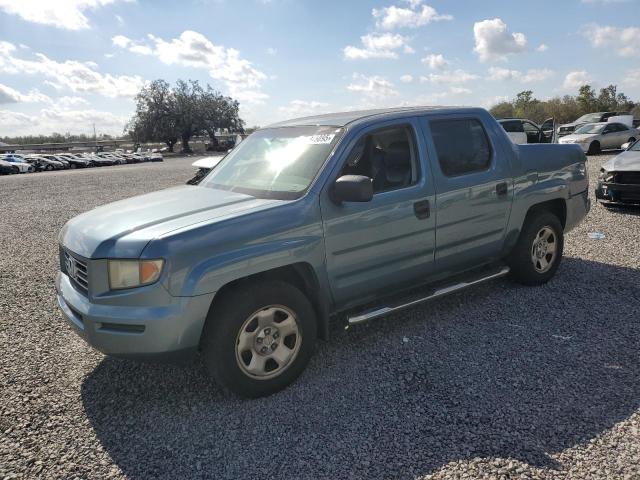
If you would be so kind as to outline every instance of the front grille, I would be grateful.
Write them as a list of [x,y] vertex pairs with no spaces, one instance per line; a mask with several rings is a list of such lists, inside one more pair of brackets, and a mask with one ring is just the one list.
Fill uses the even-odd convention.
[[614,175],[614,183],[621,184],[635,184],[640,185],[640,171],[631,171],[627,172],[616,172]]
[[62,264],[64,268],[64,271],[77,289],[86,295],[89,287],[88,280],[88,270],[87,263],[75,257],[63,250],[62,253]]

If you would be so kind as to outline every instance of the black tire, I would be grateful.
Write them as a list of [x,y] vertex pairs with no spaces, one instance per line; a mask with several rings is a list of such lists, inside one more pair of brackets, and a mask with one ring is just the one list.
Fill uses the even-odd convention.
[[634,143],[636,139],[633,137],[632,137],[628,139],[628,143]]
[[594,154],[599,154],[601,151],[601,147],[600,142],[596,141],[595,141],[590,144],[587,154],[593,155]]
[[51,171],[55,168],[50,164],[48,164],[47,166],[46,164],[45,170],[50,171]]
[[[315,311],[307,298],[300,290],[289,284],[278,280],[267,282],[253,282],[239,286],[223,294],[222,298],[214,304],[210,311],[203,331],[201,345],[203,360],[209,372],[219,385],[243,397],[254,398],[270,395],[286,387],[296,379],[304,369],[312,356],[315,345],[317,329]],[[282,306],[294,313],[294,320],[299,333],[295,337],[297,352],[283,370],[275,376],[260,379],[252,376],[244,371],[240,364],[243,360],[236,350],[241,331],[246,331],[245,323],[255,321],[260,310],[264,312],[275,306]],[[260,327],[254,330],[258,337]],[[285,341],[284,336],[280,340],[284,345]],[[257,354],[250,350],[251,355]]]
[[[547,210],[534,210],[527,215],[524,225],[517,242],[507,260],[511,270],[510,274],[512,279],[518,283],[530,286],[542,285],[550,280],[555,274],[562,258],[564,239],[562,226],[557,216]],[[536,252],[536,240],[544,229],[550,229],[553,233],[553,242],[555,246],[555,255],[550,258],[546,255],[539,259],[549,263],[548,270],[540,271],[532,258]],[[547,251],[543,250],[541,254]]]

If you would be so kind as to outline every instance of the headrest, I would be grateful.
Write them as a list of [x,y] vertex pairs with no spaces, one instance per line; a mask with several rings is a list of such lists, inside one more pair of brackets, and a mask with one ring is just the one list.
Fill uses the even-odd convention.
[[398,141],[390,144],[385,151],[385,163],[391,167],[405,167],[410,165],[411,155],[409,144],[407,141]]

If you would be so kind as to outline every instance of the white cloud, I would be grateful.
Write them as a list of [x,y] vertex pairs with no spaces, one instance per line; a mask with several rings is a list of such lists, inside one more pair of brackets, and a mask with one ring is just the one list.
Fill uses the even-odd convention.
[[67,109],[87,105],[90,103],[85,99],[81,97],[75,96],[63,96],[55,100],[55,106],[61,109]]
[[597,24],[591,24],[585,27],[583,34],[590,42],[593,47],[605,47],[609,52],[622,57],[627,57],[640,56],[640,27],[630,27],[622,28],[611,26],[601,26]]
[[90,9],[97,9],[121,0],[4,0],[0,0],[0,10],[13,15],[17,15],[25,21],[53,26],[61,29],[76,30],[86,29],[90,28],[89,21],[84,12]]
[[324,102],[315,101],[293,100],[287,105],[278,108],[279,112],[289,118],[291,118],[314,115],[328,112],[329,104]]
[[583,71],[573,71],[567,74],[563,84],[564,88],[569,89],[573,89],[578,88],[591,82],[591,78],[587,71],[581,70]]
[[474,93],[470,89],[463,87],[459,87],[453,86],[449,88],[449,92],[456,95],[461,94],[469,94]]
[[372,10],[372,14],[376,21],[376,27],[386,30],[391,30],[399,28],[417,28],[436,21],[453,20],[452,16],[447,14],[441,15],[432,7],[428,5],[421,5],[421,2],[413,1],[409,2],[409,8],[401,7],[392,5],[392,6]]
[[181,33],[179,37],[166,41],[149,33],[148,38],[150,43],[136,42],[120,34],[112,39],[114,45],[142,55],[153,55],[166,65],[177,65],[207,70],[211,77],[225,84],[231,96],[241,101],[252,103],[262,103],[269,96],[261,91],[261,84],[267,77],[264,73],[255,68],[251,62],[241,57],[238,50],[214,44],[201,33],[187,30]]
[[377,76],[367,76],[359,74],[353,74],[353,82],[347,86],[347,90],[354,92],[360,93],[368,97],[375,99],[381,99],[385,97],[398,95],[398,92],[394,89],[394,85],[383,77]]
[[478,55],[481,61],[505,60],[510,55],[526,51],[527,41],[524,33],[515,33],[509,31],[506,24],[499,18],[491,19],[474,23],[474,31],[475,45],[474,50]]
[[520,71],[497,67],[489,67],[489,79],[501,81],[504,80],[513,80],[525,83],[541,82],[550,78],[555,74],[551,69],[531,69],[524,73]]
[[478,75],[469,73],[460,69],[452,71],[447,71],[440,73],[432,73],[426,76],[421,76],[420,81],[424,83],[427,82],[439,84],[454,83],[466,83],[478,79]]
[[277,53],[277,49],[272,47],[270,47],[266,49],[266,53],[269,55],[276,55]]
[[404,49],[405,53],[412,53],[413,49],[407,52],[407,38],[399,34],[384,33],[382,34],[368,34],[360,37],[362,44],[364,48],[349,46],[345,47],[343,51],[345,58],[353,60],[358,59],[383,58],[398,58],[397,50]]
[[432,69],[442,69],[449,65],[449,62],[444,58],[442,54],[429,54],[421,60],[423,64],[428,65]]
[[404,83],[409,83],[413,82],[414,79],[412,75],[407,74],[400,76],[400,81]]
[[25,94],[22,93],[4,84],[0,84],[0,104],[19,103],[51,103],[51,98],[43,94],[36,89],[32,90]]
[[33,60],[26,60],[15,56],[15,46],[7,42],[0,42],[0,72],[12,74],[19,74],[40,75],[50,79],[44,82],[58,89],[67,88],[75,92],[82,92],[93,93],[113,98],[118,97],[130,97],[135,96],[144,84],[144,80],[139,76],[114,76],[110,74],[103,74],[97,71],[97,65],[93,62],[81,62],[73,60],[67,60],[63,62],[58,62],[38,53]]
[[622,82],[625,86],[626,85],[633,87],[640,87],[640,69],[633,69],[635,70],[630,70],[625,73]]
[[546,44],[542,43],[536,49],[537,52],[544,52],[548,50],[548,46]]
[[29,115],[8,110],[0,110],[0,136],[14,136],[34,134],[49,134],[55,132],[62,133],[66,132],[92,134],[94,122],[98,132],[116,135],[122,134],[127,118],[103,111],[89,110],[60,110],[56,108],[41,109],[37,114]]

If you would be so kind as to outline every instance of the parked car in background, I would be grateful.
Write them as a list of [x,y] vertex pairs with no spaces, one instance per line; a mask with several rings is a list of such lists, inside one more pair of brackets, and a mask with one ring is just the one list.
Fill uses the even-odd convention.
[[76,157],[75,155],[69,154],[60,154],[56,156],[58,159],[62,159],[66,161],[70,164],[70,168],[86,168],[92,166],[88,160],[81,158]]
[[14,154],[7,154],[1,159],[10,163],[19,169],[19,173],[31,173],[35,171],[35,168],[29,163],[25,161],[22,155]]
[[15,174],[19,173],[19,168],[11,163],[0,159],[0,175],[4,175]]
[[606,206],[610,206],[620,204],[640,204],[640,139],[630,144],[625,144],[626,150],[612,159],[604,163],[601,168],[595,192],[596,199]]
[[66,169],[70,168],[70,163],[65,159],[56,155],[48,154],[42,155],[44,158],[56,161],[62,164],[64,169]]
[[564,144],[578,144],[586,154],[596,154],[603,150],[610,149],[619,149],[625,143],[635,141],[639,136],[638,130],[621,123],[613,122],[604,122],[600,123],[590,123],[579,128],[572,134],[560,138],[559,143]]
[[149,155],[149,161],[154,162],[163,162],[163,156],[161,153],[157,152],[151,152]]
[[195,174],[187,183],[191,185],[198,185],[204,178],[215,166],[219,164],[224,157],[224,154],[219,156],[211,156],[202,158],[192,163],[192,165],[198,169]]
[[542,125],[538,125],[534,122],[527,119],[507,118],[497,120],[504,129],[511,140],[517,144],[546,143],[552,143],[554,138],[554,119],[552,118],[545,120]]
[[[534,148],[514,145],[493,117],[482,108],[402,108],[332,114],[283,122],[255,131],[228,155],[200,184],[174,187],[96,208],[71,219],[59,233],[60,271],[56,278],[57,301],[70,326],[88,343],[108,355],[138,358],[183,356],[201,349],[203,362],[218,383],[242,396],[261,397],[283,389],[297,378],[311,358],[317,338],[329,336],[329,318],[342,313],[350,324],[371,320],[509,274],[517,282],[530,286],[543,285],[555,275],[562,259],[564,234],[580,224],[590,208],[585,154],[575,145],[539,145]],[[553,285],[538,294],[547,297],[558,287]]]
[[616,112],[596,112],[594,113],[585,114],[573,122],[565,124],[560,125],[557,130],[558,137],[562,137],[568,135],[572,133],[578,128],[584,125],[591,123],[597,123],[606,122],[610,117],[615,116],[620,114]]

